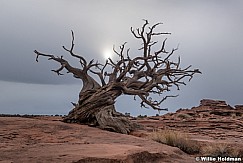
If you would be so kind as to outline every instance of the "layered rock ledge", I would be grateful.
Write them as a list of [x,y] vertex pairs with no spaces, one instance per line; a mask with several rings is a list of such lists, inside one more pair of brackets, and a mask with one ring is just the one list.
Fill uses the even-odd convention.
[[204,99],[200,101],[200,105],[196,107],[189,109],[180,109],[173,113],[168,113],[164,115],[160,116],[149,117],[145,119],[137,120],[140,123],[145,125],[147,130],[151,131],[155,129],[167,129],[174,130],[187,133],[191,135],[195,140],[206,141],[211,141],[229,143],[243,144],[242,140],[243,138],[243,105],[237,105],[233,107],[229,105],[224,101],[218,100]]

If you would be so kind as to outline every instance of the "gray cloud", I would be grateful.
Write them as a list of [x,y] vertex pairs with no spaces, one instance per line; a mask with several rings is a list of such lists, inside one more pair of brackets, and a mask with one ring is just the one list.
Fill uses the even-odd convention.
[[[130,27],[140,27],[144,18],[153,23],[161,22],[165,23],[157,30],[172,32],[172,36],[168,36],[167,48],[171,49],[179,44],[179,49],[175,55],[175,59],[180,54],[184,66],[191,64],[202,71],[203,75],[197,76],[185,87],[179,92],[175,91],[180,97],[166,101],[163,105],[173,111],[181,107],[190,107],[198,104],[199,100],[203,98],[210,98],[227,100],[231,105],[243,103],[241,97],[243,90],[240,85],[243,81],[242,54],[243,30],[243,3],[239,0],[232,1],[212,0],[187,0],[183,1],[177,0],[159,0],[147,1],[143,0],[123,1],[114,1],[108,0],[102,1],[92,0],[88,2],[80,1],[55,0],[51,1],[44,0],[40,1],[30,0],[15,1],[1,0],[0,5],[0,18],[1,22],[0,33],[0,86],[1,96],[0,100],[1,106],[0,112],[6,112],[37,113],[34,106],[44,110],[40,113],[67,112],[70,101],[75,101],[81,86],[79,80],[74,79],[69,74],[61,77],[54,75],[50,70],[59,66],[48,61],[44,58],[40,58],[40,63],[35,63],[34,48],[44,52],[62,55],[78,67],[78,62],[68,56],[61,46],[70,46],[71,30],[75,31],[76,45],[75,51],[90,60],[94,58],[104,62],[104,51],[111,49],[114,43],[117,47],[126,40],[135,53],[130,55],[137,55],[137,49],[139,45],[129,32]],[[123,97],[117,101],[118,110],[131,112],[135,114],[145,113],[154,114],[153,110],[144,110],[136,109],[140,106],[135,102],[130,101],[132,109],[128,109],[126,103],[131,98]],[[33,89],[38,93],[33,95]]]

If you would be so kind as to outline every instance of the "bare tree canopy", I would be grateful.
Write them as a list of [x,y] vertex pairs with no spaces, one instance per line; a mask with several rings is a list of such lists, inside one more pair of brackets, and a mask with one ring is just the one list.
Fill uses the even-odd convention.
[[[129,54],[129,48],[126,48],[126,42],[120,46],[118,50],[113,48],[114,53],[119,57],[118,61],[108,58],[104,64],[98,62],[94,62],[94,60],[88,61],[82,56],[74,52],[74,34],[72,30],[72,42],[70,48],[63,47],[71,56],[78,59],[80,63],[80,68],[74,67],[62,56],[57,56],[50,54],[46,54],[35,50],[37,63],[40,56],[46,57],[50,60],[60,63],[61,67],[56,70],[51,70],[59,75],[63,75],[62,71],[66,69],[68,73],[72,73],[74,77],[82,80],[83,85],[79,95],[79,100],[73,109],[65,119],[66,122],[74,121],[80,123],[84,123],[100,127],[100,128],[122,133],[128,133],[136,128],[136,124],[131,122],[120,113],[116,112],[114,107],[115,99],[123,94],[138,97],[141,101],[141,107],[150,107],[158,111],[167,110],[160,107],[160,104],[169,97],[176,97],[174,96],[164,96],[158,100],[154,99],[154,95],[160,95],[171,90],[174,86],[179,90],[181,85],[186,85],[185,80],[187,78],[191,80],[195,73],[202,73],[197,69],[191,69],[191,65],[185,68],[180,68],[180,56],[177,61],[171,61],[171,57],[178,48],[173,49],[170,51],[165,50],[166,38],[162,42],[160,48],[155,50],[156,45],[160,43],[157,41],[153,41],[153,38],[163,35],[168,35],[171,33],[155,32],[155,28],[162,23],[158,23],[150,26],[148,21],[144,19],[144,23],[141,28],[133,29],[131,26],[131,32],[135,38],[142,41],[142,46],[139,50],[142,55],[131,58]],[[96,81],[93,75],[97,75],[100,81]]]

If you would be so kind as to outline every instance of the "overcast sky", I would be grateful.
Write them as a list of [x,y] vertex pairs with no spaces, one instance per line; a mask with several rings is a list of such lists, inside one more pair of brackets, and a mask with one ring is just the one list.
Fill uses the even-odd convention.
[[[162,108],[168,108],[172,112],[180,108],[188,108],[199,105],[199,101],[204,98],[226,100],[230,105],[243,104],[243,63],[243,0],[237,0],[128,0],[119,1],[109,0],[79,0],[10,0],[0,0],[0,7],[0,113],[25,114],[67,114],[72,108],[71,102],[76,102],[81,88],[81,82],[70,75],[58,76],[49,70],[59,68],[59,65],[49,61],[45,58],[40,58],[39,63],[35,62],[35,56],[33,52],[36,49],[42,52],[57,54],[69,59],[68,55],[62,48],[63,44],[69,48],[71,41],[71,30],[75,31],[75,51],[89,60],[93,58],[104,63],[106,53],[112,50],[113,45],[118,46],[126,41],[131,49],[135,52],[138,47],[135,40],[130,32],[130,27],[139,28],[143,23],[142,19],[148,19],[151,25],[158,22],[164,23],[157,30],[163,32],[169,32],[173,34],[168,36],[167,49],[179,46],[179,50],[175,52],[175,57],[181,56],[182,66],[186,66],[192,64],[193,68],[199,68],[203,74],[197,75],[185,86],[181,87],[181,91],[171,92],[180,96],[170,99],[162,104]],[[124,113],[129,111],[133,115],[145,114],[154,116],[157,112],[150,109],[141,109],[138,102],[134,102],[132,97],[119,97],[116,104],[117,110]],[[70,58],[73,65],[77,63]],[[165,38],[157,39],[161,41]]]

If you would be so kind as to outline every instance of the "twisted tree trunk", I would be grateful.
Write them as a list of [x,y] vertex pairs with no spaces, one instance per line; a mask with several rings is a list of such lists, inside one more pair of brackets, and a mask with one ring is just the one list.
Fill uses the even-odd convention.
[[73,122],[78,123],[87,124],[91,126],[95,126],[100,128],[103,129],[120,133],[127,134],[132,131],[139,126],[138,125],[132,122],[126,117],[123,114],[116,112],[114,104],[115,103],[115,99],[122,94],[121,88],[120,90],[119,87],[113,84],[111,85],[107,85],[104,87],[96,89],[83,91],[80,92],[79,99],[78,103],[73,110],[69,112],[68,116],[64,118],[64,122]]

